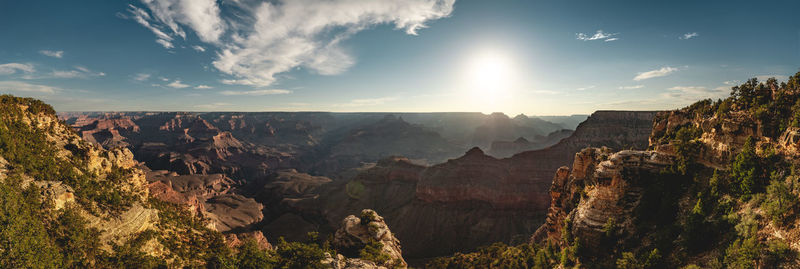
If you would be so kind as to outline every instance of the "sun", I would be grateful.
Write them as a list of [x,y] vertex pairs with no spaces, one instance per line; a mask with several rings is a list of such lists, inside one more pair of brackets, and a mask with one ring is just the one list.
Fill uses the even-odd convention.
[[496,111],[500,111],[509,97],[514,80],[512,64],[510,57],[503,53],[496,50],[485,50],[471,56],[467,62],[464,82],[466,82],[466,89],[469,91],[473,104],[478,105],[477,109],[480,109],[485,112]]
[[504,84],[507,84],[508,76],[508,63],[504,56],[496,53],[485,53],[473,59],[470,67],[471,73],[470,71],[471,80],[476,88],[486,91],[493,91],[500,90]]

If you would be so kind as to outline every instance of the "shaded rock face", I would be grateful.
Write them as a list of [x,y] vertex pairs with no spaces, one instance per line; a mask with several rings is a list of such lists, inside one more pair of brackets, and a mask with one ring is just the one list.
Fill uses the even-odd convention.
[[523,137],[520,137],[513,141],[496,141],[492,142],[491,147],[489,151],[489,155],[500,158],[512,157],[513,155],[521,152],[542,149],[553,145],[561,140],[570,136],[574,132],[571,130],[564,129],[550,133],[546,136],[536,135],[531,142]]
[[404,268],[408,266],[402,256],[400,242],[389,229],[383,218],[374,211],[369,209],[365,209],[361,211],[360,218],[353,215],[347,216],[342,222],[339,229],[335,232],[332,244],[336,248],[347,255],[357,255],[356,250],[362,249],[372,242],[380,243],[381,247],[380,252],[387,254],[390,259],[377,265],[390,268],[397,267]]
[[[518,115],[512,119],[502,113],[491,113],[481,125],[475,128],[472,140],[472,145],[484,148],[489,148],[495,141],[511,141],[517,138],[522,138],[539,142],[544,143],[547,135],[553,132],[565,128],[561,126],[535,117],[531,118],[524,115]],[[497,156],[501,158],[507,156]]]
[[[634,224],[640,216],[635,213],[640,205],[644,195],[657,195],[653,193],[645,194],[646,186],[653,183],[649,180],[674,162],[674,157],[654,151],[639,151],[625,150],[611,154],[608,150],[588,148],[576,155],[572,170],[568,172],[566,167],[559,169],[555,176],[551,190],[552,201],[546,221],[532,236],[531,241],[537,243],[547,240],[560,243],[564,222],[569,218],[571,231],[575,238],[579,238],[581,245],[590,253],[608,250],[598,250],[606,233],[604,226],[610,221],[615,222],[616,232],[624,241],[627,236],[635,234],[637,228]],[[582,200],[580,195],[585,195]]]
[[[570,166],[576,153],[587,147],[600,147],[605,146],[615,150],[624,149],[647,149],[648,141],[653,124],[653,118],[657,112],[647,111],[599,111],[594,113],[584,122],[580,124],[572,135],[562,140],[555,145],[541,150],[523,152],[515,155],[509,159],[517,174],[526,174],[534,180],[540,182],[548,182],[552,180],[553,173],[561,166]],[[549,189],[548,185],[542,189]]]
[[422,126],[409,123],[402,118],[388,115],[381,120],[352,129],[342,136],[332,136],[322,142],[321,149],[315,158],[320,160],[314,164],[310,171],[314,173],[337,177],[339,173],[348,169],[361,166],[364,162],[374,162],[387,156],[398,155],[422,161],[428,163],[434,163],[443,161],[450,157],[456,156],[462,151],[461,147],[445,139],[436,132],[427,129]]
[[252,198],[245,197],[237,194],[223,194],[209,199],[204,202],[204,206],[206,209],[206,217],[210,219],[214,225],[215,229],[221,232],[236,231],[235,229],[252,230],[249,226],[259,222],[264,218],[262,213],[263,205],[257,202]]
[[428,203],[451,203],[473,201],[486,202],[494,208],[544,210],[549,206],[549,201],[544,193],[546,192],[546,182],[537,182],[524,175],[516,174],[511,162],[507,160],[500,160],[484,154],[479,148],[473,148],[462,157],[448,162],[430,167],[423,171],[416,186],[416,198]]
[[[321,232],[338,229],[339,221],[350,213],[366,208],[373,208],[383,216],[396,235],[403,243],[405,256],[415,259],[445,255],[458,251],[464,251],[499,241],[512,242],[523,242],[543,220],[543,213],[532,209],[529,204],[521,201],[530,201],[530,193],[516,192],[508,198],[491,191],[491,180],[504,180],[496,177],[486,178],[486,182],[475,177],[475,183],[485,189],[470,194],[467,188],[456,190],[459,184],[456,179],[460,174],[457,170],[480,161],[489,162],[489,166],[498,165],[503,170],[507,165],[503,161],[487,156],[476,148],[463,157],[442,165],[430,167],[413,163],[406,158],[392,157],[379,161],[374,167],[366,169],[349,181],[336,181],[319,187],[315,198],[283,202],[297,216],[302,216],[312,226],[315,222]],[[454,190],[438,198],[430,196],[433,190],[442,192],[448,189]],[[526,209],[509,207],[510,203],[516,206],[526,205]],[[469,194],[473,196],[460,197],[459,194]],[[538,202],[546,206],[546,200]],[[426,201],[420,198],[435,199]],[[299,233],[294,237],[302,238]]]

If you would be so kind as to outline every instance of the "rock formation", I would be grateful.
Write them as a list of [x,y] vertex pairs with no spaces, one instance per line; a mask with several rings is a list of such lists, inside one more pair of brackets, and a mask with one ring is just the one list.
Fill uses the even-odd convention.
[[[332,245],[341,252],[351,256],[358,255],[358,251],[365,249],[365,247],[379,247],[381,248],[372,250],[385,256],[377,261],[373,261],[377,266],[381,266],[387,268],[406,268],[407,264],[403,258],[401,249],[400,242],[389,229],[383,218],[374,211],[369,209],[365,209],[361,211],[360,217],[352,215],[347,216],[342,222],[340,227],[335,233],[333,238]],[[345,259],[345,266],[339,265],[340,268],[356,268],[373,267],[367,264],[361,265],[357,265],[358,262],[351,259]],[[339,263],[343,260],[339,258],[333,263]]]

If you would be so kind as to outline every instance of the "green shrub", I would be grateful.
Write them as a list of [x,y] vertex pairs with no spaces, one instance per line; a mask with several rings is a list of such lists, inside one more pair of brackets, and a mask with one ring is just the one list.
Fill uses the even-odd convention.
[[759,159],[755,152],[755,138],[749,137],[739,153],[732,162],[730,171],[733,186],[737,194],[745,196],[748,196],[757,192],[759,187],[760,180]]
[[798,203],[798,197],[791,192],[786,184],[781,180],[777,179],[773,179],[767,187],[766,199],[762,205],[765,210],[767,216],[777,225],[781,225],[789,215],[792,209],[796,207]]

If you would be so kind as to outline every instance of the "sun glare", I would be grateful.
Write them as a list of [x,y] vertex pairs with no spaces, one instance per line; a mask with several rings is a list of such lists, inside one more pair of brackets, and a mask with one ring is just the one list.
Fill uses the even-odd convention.
[[504,107],[503,100],[508,98],[511,90],[513,79],[511,63],[509,57],[504,54],[494,51],[485,51],[473,56],[470,60],[467,66],[465,83],[467,82],[466,88],[469,90],[473,104],[478,106],[474,108],[480,109],[485,112],[501,111]]

